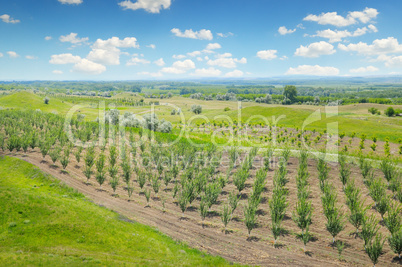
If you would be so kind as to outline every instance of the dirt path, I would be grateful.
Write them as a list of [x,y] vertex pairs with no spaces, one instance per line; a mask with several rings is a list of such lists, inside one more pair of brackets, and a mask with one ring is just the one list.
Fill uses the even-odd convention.
[[[290,217],[295,205],[296,199],[295,182],[293,177],[297,163],[297,159],[291,158],[289,168],[290,177],[288,187],[290,192],[289,199],[289,206],[284,224],[289,233],[279,239],[280,248],[274,248],[272,235],[269,226],[268,202],[264,200],[260,209],[264,211],[258,221],[259,227],[252,232],[252,238],[247,239],[247,231],[243,222],[236,219],[236,214],[242,214],[242,205],[237,209],[234,217],[228,226],[229,233],[225,235],[219,215],[209,217],[202,223],[197,208],[189,208],[183,217],[178,207],[174,204],[172,199],[166,201],[166,212],[162,212],[162,205],[160,199],[153,199],[150,207],[145,208],[145,197],[139,192],[138,185],[131,201],[127,201],[127,194],[121,185],[116,193],[121,197],[113,197],[110,185],[104,185],[103,190],[99,190],[99,186],[92,179],[92,184],[87,184],[81,169],[73,159],[67,168],[68,174],[62,173],[59,167],[52,167],[50,160],[43,161],[39,152],[32,151],[25,155],[19,152],[5,155],[17,157],[37,166],[43,171],[52,175],[71,187],[76,189],[97,204],[120,213],[130,219],[155,228],[176,240],[186,243],[190,246],[212,254],[221,256],[231,261],[245,264],[269,266],[287,265],[300,266],[370,266],[371,262],[362,249],[362,240],[351,237],[348,233],[354,232],[352,226],[347,222],[347,227],[339,238],[346,241],[347,245],[342,255],[345,260],[341,261],[338,260],[336,249],[330,246],[330,237],[325,228],[325,223],[322,212],[318,182],[314,180],[317,175],[314,171],[313,161],[308,163],[312,177],[310,181],[314,208],[313,233],[317,240],[307,245],[308,254],[303,252],[302,242],[295,238],[294,233],[299,232]],[[380,259],[379,266],[398,265],[398,262],[393,262],[394,254],[386,248],[384,256]],[[219,202],[228,197],[224,196],[232,190],[226,190],[220,197]],[[273,172],[269,172],[268,184],[272,183]],[[346,201],[341,190],[338,195],[342,202]],[[367,192],[363,185],[358,182],[365,197]],[[337,177],[335,168],[331,172],[331,177]],[[338,186],[337,178],[331,180]],[[166,191],[170,196],[169,187]],[[357,176],[357,170],[352,173]],[[226,187],[232,188],[233,184]],[[249,185],[247,190],[251,190]],[[366,204],[370,202],[368,198]]]

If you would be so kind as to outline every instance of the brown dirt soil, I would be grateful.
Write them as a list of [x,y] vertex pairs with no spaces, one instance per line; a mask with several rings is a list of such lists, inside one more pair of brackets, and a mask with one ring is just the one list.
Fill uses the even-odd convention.
[[[186,243],[190,246],[214,255],[219,255],[230,261],[244,264],[268,266],[288,265],[301,266],[372,266],[371,261],[365,253],[363,247],[363,240],[353,235],[355,231],[353,226],[347,221],[345,229],[337,236],[336,240],[342,240],[346,245],[342,255],[342,260],[338,259],[337,249],[332,246],[332,238],[325,228],[326,219],[323,214],[321,203],[321,194],[318,184],[318,177],[315,160],[309,160],[311,198],[314,209],[313,214],[313,220],[310,230],[316,239],[307,244],[307,253],[303,253],[303,244],[296,236],[300,231],[291,218],[297,201],[295,176],[297,172],[298,158],[289,159],[288,174],[289,183],[285,186],[289,189],[288,200],[289,204],[283,224],[284,229],[289,231],[278,239],[279,248],[273,247],[273,236],[270,229],[271,222],[269,212],[268,201],[272,193],[272,186],[273,171],[268,172],[267,184],[259,210],[258,225],[251,233],[252,237],[248,238],[247,230],[243,221],[243,207],[247,202],[247,197],[250,193],[256,169],[251,170],[251,177],[247,182],[244,196],[235,212],[233,219],[229,222],[226,234],[219,215],[223,205],[227,200],[228,193],[236,189],[230,181],[218,199],[218,203],[212,207],[212,211],[203,223],[198,211],[199,199],[195,200],[192,205],[183,216],[179,208],[172,198],[172,183],[166,190],[163,184],[158,197],[153,196],[150,202],[150,207],[146,207],[146,200],[134,177],[135,192],[129,202],[125,187],[120,184],[115,196],[109,184],[104,183],[101,191],[93,176],[88,185],[82,171],[83,163],[77,164],[72,154],[67,169],[68,173],[62,172],[60,167],[53,167],[48,155],[44,162],[38,149],[26,153],[5,153],[5,155],[17,157],[37,166],[43,171],[50,174],[69,186],[78,190],[95,203],[117,212],[132,220],[151,226],[176,240]],[[338,193],[339,205],[345,214],[350,213],[345,203],[345,197],[339,177],[337,165],[331,164],[330,178]],[[387,241],[384,246],[384,253],[380,258],[378,266],[396,266],[402,263],[390,249]],[[356,166],[352,166],[352,175],[366,200],[366,204],[372,205],[373,201],[368,195],[368,190],[362,182],[362,177],[359,170]],[[389,235],[388,231],[380,222],[381,226],[380,232],[385,236]],[[162,211],[162,198],[166,199],[166,212]],[[372,208],[368,213],[374,213],[380,221],[380,214]],[[382,172],[377,171],[378,176],[382,176]],[[146,188],[152,188],[148,182]]]

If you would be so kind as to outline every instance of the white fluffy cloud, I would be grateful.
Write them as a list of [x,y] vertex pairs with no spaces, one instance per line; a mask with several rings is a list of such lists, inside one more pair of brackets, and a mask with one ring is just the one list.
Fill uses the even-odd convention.
[[85,42],[86,42],[90,39],[88,37],[80,38],[76,37],[79,35],[76,33],[71,33],[69,34],[64,36],[60,36],[59,40],[62,42],[69,42],[73,44],[77,44]]
[[209,43],[206,48],[206,50],[211,50],[220,49],[221,47],[222,46],[218,43]]
[[398,68],[402,67],[402,56],[395,56],[393,55],[391,56],[383,54],[377,57],[377,59],[371,61],[379,61],[384,62],[384,63],[386,67],[394,68]]
[[220,76],[222,72],[218,69],[216,69],[212,67],[208,68],[208,69],[206,68],[196,69],[194,73],[192,75],[196,76],[205,77],[216,77]]
[[163,9],[167,9],[169,8],[171,4],[171,0],[138,0],[135,2],[129,1],[131,0],[127,0],[119,3],[119,5],[125,9],[135,10],[142,9],[143,9],[150,13],[159,13]]
[[53,38],[50,36],[46,36],[44,39],[47,41],[51,40]]
[[91,61],[87,59],[82,59],[82,60],[74,65],[73,70],[73,71],[81,73],[88,74],[97,75],[102,73],[107,70],[105,66]]
[[59,70],[53,70],[52,73],[55,74],[59,75],[63,74],[63,71]]
[[184,70],[194,69],[195,67],[195,65],[193,61],[188,59],[183,61],[178,61],[174,62],[172,66],[179,69],[186,69]]
[[79,56],[75,56],[69,53],[67,54],[52,55],[50,61],[48,63],[61,65],[62,64],[74,64],[73,69],[73,71],[82,73],[87,74],[100,74],[106,71],[106,67],[104,65],[96,63],[87,59],[83,59]]
[[2,55],[4,54],[0,53],[0,58],[4,56]]
[[195,69],[195,64],[192,60],[188,59],[187,60],[181,61],[177,61],[173,63],[171,67],[168,67],[162,68],[161,72],[175,74],[181,74],[186,72],[191,69]]
[[156,63],[156,65],[161,67],[165,65],[165,63],[163,59],[164,58],[161,58],[153,62],[155,65]]
[[372,24],[368,25],[368,27],[371,31],[377,33],[375,32],[379,32],[378,31],[377,27]]
[[2,14],[4,15],[0,15],[0,18],[3,22],[8,23],[15,24],[20,22],[20,20],[17,20],[10,17],[10,15],[6,14]]
[[[212,54],[216,52],[213,50],[220,49],[221,47],[221,45],[217,43],[209,43],[204,50],[200,51],[195,51],[187,53],[187,56],[192,57],[200,57],[203,53],[206,54]],[[186,56],[182,55],[178,55],[180,56],[174,55],[173,58],[182,59],[179,57],[183,56],[183,58]]]
[[334,31],[330,29],[326,29],[328,30],[317,31],[316,34],[317,35],[312,35],[312,37],[318,37],[330,39],[329,40],[330,43],[343,41],[342,40],[343,38],[352,36],[350,32],[346,30],[340,31],[336,30]]
[[151,62],[147,60],[142,58],[134,57],[132,58],[128,61],[127,61],[126,65],[129,66],[137,65],[142,64],[148,64]]
[[349,72],[352,73],[360,73],[375,72],[379,70],[379,69],[373,66],[368,66],[366,67],[362,67],[354,69],[350,69]]
[[387,39],[378,39],[374,40],[372,44],[368,45],[367,43],[361,42],[360,42],[356,44],[351,44],[347,45],[341,44],[338,45],[338,48],[344,51],[351,51],[366,55],[378,55],[392,53],[401,53],[402,51],[402,44],[399,44],[398,40],[396,38],[392,37],[388,37]]
[[18,58],[19,56],[16,52],[12,51],[8,51],[7,54],[8,54],[10,58]]
[[277,58],[277,54],[276,56],[277,50],[261,50],[263,51],[258,51],[257,53],[257,57],[259,57],[261,59],[268,60],[272,60],[276,58]]
[[87,58],[91,61],[105,65],[120,65],[120,56],[122,53],[119,48],[139,48],[136,37],[127,37],[123,39],[119,39],[118,37],[113,37],[106,40],[98,39],[92,46],[92,51],[88,54]]
[[81,57],[79,56],[75,56],[69,53],[65,53],[67,54],[52,55],[50,60],[49,63],[54,64],[59,64],[57,65],[66,64],[75,64],[81,61]]
[[308,46],[301,46],[296,50],[295,55],[305,57],[314,58],[318,57],[322,55],[330,55],[335,53],[334,46],[324,41],[319,42],[313,43]]
[[235,58],[232,58],[232,54],[228,53],[223,53],[225,54],[220,54],[215,57],[218,59],[212,60],[208,60],[207,64],[211,66],[217,66],[227,68],[236,68],[237,64],[238,63],[242,64],[246,64],[247,63],[247,59],[243,57],[244,58],[239,59]]
[[218,36],[222,38],[226,38],[235,35],[231,32],[227,32],[229,33],[217,33],[217,37]]
[[316,32],[316,35],[312,35],[312,37],[318,37],[330,39],[329,40],[330,43],[343,41],[342,40],[343,38],[350,37],[356,37],[361,36],[365,34],[370,31],[372,32],[376,32],[378,31],[376,27],[371,24],[367,27],[359,28],[354,31],[355,32],[349,32],[348,30],[338,31],[340,30],[335,30],[335,31],[330,29],[319,31]]
[[173,55],[172,58],[175,59],[183,59],[187,57],[184,55]]
[[121,52],[119,48],[113,47],[111,47],[107,49],[94,49],[88,54],[87,58],[92,61],[95,62],[106,65],[119,65],[120,63],[120,56]]
[[279,27],[278,32],[282,35],[290,34],[295,32],[297,30],[295,29],[288,29],[284,26],[280,26],[282,27]]
[[226,73],[225,76],[226,77],[232,78],[235,77],[242,77],[244,75],[243,71],[239,70],[234,70],[234,71]]
[[202,40],[211,40],[213,39],[213,35],[211,31],[209,30],[203,29],[199,31],[194,31],[191,29],[185,30],[183,33],[180,29],[176,28],[173,28],[171,31],[175,36],[184,38],[188,38]]
[[36,56],[28,55],[24,57],[27,59],[32,60],[34,60],[38,58]]
[[288,75],[304,75],[325,76],[329,76],[338,75],[340,70],[334,67],[324,67],[317,65],[311,66],[313,65],[301,65],[295,68],[289,68],[289,70],[285,73]]
[[390,58],[386,59],[385,66],[388,67],[398,68],[402,67],[402,56],[394,56],[392,57],[388,57]]
[[60,3],[64,4],[73,5],[77,5],[82,4],[82,0],[58,0]]
[[195,51],[187,53],[187,55],[191,57],[195,57],[201,55],[201,51]]
[[363,23],[367,23],[378,16],[378,12],[375,8],[366,8],[362,11],[349,12],[346,17],[339,15],[335,12],[322,13],[319,15],[309,15],[302,20],[307,21],[313,21],[319,24],[324,25],[331,25],[339,27],[349,26],[350,25],[355,24],[359,21]]
[[65,4],[78,4],[76,5],[83,3],[83,0],[58,0],[60,3]]
[[363,23],[367,23],[371,21],[372,19],[376,18],[379,13],[376,9],[372,8],[366,8],[362,11],[358,11],[350,12],[348,16],[352,17],[352,18],[360,20]]
[[135,37],[127,37],[123,39],[121,39],[117,37],[113,37],[106,40],[99,39],[94,43],[93,48],[98,49],[107,49],[111,47],[128,48],[139,48],[139,46]]
[[152,44],[145,46],[152,49],[154,49],[156,48],[156,45],[155,44]]

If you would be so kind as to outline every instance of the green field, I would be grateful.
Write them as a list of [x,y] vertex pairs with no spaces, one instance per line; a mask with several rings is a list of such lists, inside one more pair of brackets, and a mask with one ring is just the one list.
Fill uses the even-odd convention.
[[[396,143],[401,139],[402,125],[402,119],[398,117],[389,118],[383,115],[379,116],[373,116],[366,111],[370,107],[377,107],[382,113],[388,107],[387,105],[369,104],[359,104],[339,106],[338,114],[327,118],[325,107],[321,106],[291,105],[291,106],[259,104],[252,102],[246,102],[242,104],[241,117],[243,122],[256,115],[265,117],[270,124],[272,124],[272,117],[285,116],[277,122],[278,124],[285,127],[301,129],[305,120],[314,112],[319,109],[321,112],[322,119],[306,126],[305,130],[311,130],[324,131],[328,123],[337,122],[339,126],[339,133],[345,132],[348,137],[355,133],[359,137],[363,132],[369,138],[374,136],[383,141],[387,138],[392,142]],[[200,104],[203,108],[201,115],[207,117],[209,121],[217,120],[221,121],[226,119],[216,117],[220,115],[225,115],[234,120],[238,120],[238,103],[234,101],[207,101],[197,100],[180,97],[174,97],[170,99],[161,100],[161,106],[155,106],[155,110],[159,117],[175,123],[180,123],[181,116],[169,114],[173,107],[163,105],[169,103],[181,108],[187,122],[194,115],[190,110],[191,104]],[[43,98],[30,92],[23,91],[4,96],[0,98],[0,107],[5,108],[30,109],[40,109],[47,112],[55,112],[63,115],[67,113],[74,103],[65,102],[56,97],[50,97],[50,101],[48,105],[43,103]],[[99,113],[98,107],[87,107],[79,109],[81,113],[86,115],[86,120],[93,120],[97,118]],[[122,114],[127,111],[142,114],[150,111],[150,107],[118,107]],[[139,99],[129,94],[121,94],[114,97],[119,98],[123,97]],[[254,123],[262,121],[259,117],[250,121]],[[229,107],[231,111],[223,112],[224,107]],[[83,100],[85,104],[85,98]]]
[[67,113],[69,109],[73,106],[71,103],[64,103],[57,99],[53,99],[46,105],[43,98],[39,96],[32,93],[25,91],[21,91],[23,92],[19,92],[1,97],[0,100],[0,108],[11,108],[32,109],[34,110],[39,109],[46,112],[54,112],[58,113],[63,114]]
[[142,265],[153,266],[159,265],[180,266],[225,266],[230,264],[221,258],[210,256],[178,243],[147,226],[136,223],[127,222],[120,215],[91,203],[81,194],[63,185],[57,180],[43,173],[38,169],[30,164],[18,159],[7,157],[0,157],[0,164],[0,262],[2,266],[134,266]]

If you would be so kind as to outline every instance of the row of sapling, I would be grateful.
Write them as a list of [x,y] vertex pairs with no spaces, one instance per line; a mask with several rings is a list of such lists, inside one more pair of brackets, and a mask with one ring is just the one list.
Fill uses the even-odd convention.
[[238,189],[239,193],[240,194],[245,187],[245,183],[247,180],[249,176],[249,170],[244,168],[240,168],[234,175],[233,178],[233,182],[237,189]]
[[344,190],[347,183],[348,183],[351,173],[351,169],[349,165],[347,164],[346,155],[342,153],[341,153],[338,158],[339,160],[339,167],[340,179],[342,183],[343,187]]
[[271,165],[271,161],[273,157],[274,151],[275,150],[273,146],[269,145],[266,149],[266,150],[263,155],[264,157],[264,162],[263,160],[264,166],[264,168],[268,171],[270,169]]
[[402,203],[402,179],[401,175],[396,166],[389,158],[386,158],[381,161],[380,167],[382,171],[387,182],[386,186],[380,177],[375,178],[374,171],[375,170],[371,170],[371,166],[370,162],[361,155],[360,158],[360,166],[361,172],[363,176],[363,180],[365,184],[369,189],[371,196],[375,202],[375,207],[381,200],[383,204],[387,201],[381,198],[385,197],[387,187],[392,191],[392,197]]
[[402,176],[399,172],[397,176],[391,180],[389,184],[389,188],[392,192],[392,197],[398,201],[402,203]]
[[[345,194],[346,198],[346,203],[351,213],[348,216],[348,221],[355,227],[356,231],[356,237],[359,233],[359,229],[363,223],[365,217],[368,209],[370,208],[370,206],[366,206],[362,197],[360,189],[356,187],[354,180],[350,178],[351,173],[350,166],[347,162],[346,155],[342,153],[339,156],[339,176],[341,181],[343,185],[343,190]],[[366,166],[366,165],[361,163],[361,167],[362,165]]]
[[[262,194],[266,185],[266,180],[267,172],[263,167],[256,172],[255,182],[254,180],[252,192],[248,199],[248,202],[246,206],[244,206],[244,219],[246,226],[248,230],[248,234],[249,238],[252,230],[256,227],[257,219],[257,211],[262,199]],[[238,199],[232,197],[232,199],[229,199],[230,205],[231,203],[232,208],[236,208]]]
[[[364,180],[365,185],[368,187],[370,195],[375,203],[375,208],[380,214],[384,224],[391,234],[388,238],[388,242],[392,250],[400,257],[402,250],[402,232],[401,209],[399,205],[393,202],[391,198],[386,193],[387,186],[380,177],[375,178],[374,171],[370,171],[368,160],[361,157],[360,160],[360,167]],[[385,240],[382,235],[378,233],[379,228],[377,220],[374,215],[370,216],[365,215],[363,221],[361,235],[364,241],[365,246],[365,251],[375,266],[382,253]],[[388,183],[388,187],[394,192],[398,192],[399,188],[394,184],[398,184],[399,175],[394,164],[387,158],[382,160],[380,167]]]
[[70,147],[66,147],[63,152],[63,155],[61,157],[60,162],[63,168],[64,171],[68,165],[70,161],[69,156],[70,158]]
[[374,214],[370,215],[372,216],[365,215],[363,222],[362,229],[360,236],[364,239],[364,248],[366,253],[371,260],[374,265],[378,263],[378,260],[382,253],[383,249],[384,241],[381,234],[378,232],[379,228],[378,223],[379,223]]
[[275,170],[273,181],[273,191],[271,199],[269,201],[269,206],[271,217],[271,231],[274,237],[274,245],[276,245],[277,239],[281,235],[282,231],[282,221],[283,221],[287,206],[288,206],[287,197],[288,192],[285,186],[288,181],[286,177],[287,173],[287,167],[288,151],[283,149],[279,164],[279,168]]
[[397,165],[388,158],[386,158],[381,161],[380,167],[383,173],[386,180],[387,180],[388,188],[392,191],[393,195],[393,198],[397,200],[402,203],[402,176],[400,170],[395,166]]
[[90,179],[92,174],[93,173],[92,168],[95,163],[95,151],[93,146],[90,146],[86,151],[86,153],[84,157],[85,166],[83,172],[86,178],[88,183]]
[[380,165],[380,167],[388,184],[398,175],[397,171],[396,166],[389,158],[384,158],[386,159],[383,159]]
[[323,191],[324,187],[328,181],[329,177],[329,172],[330,168],[329,168],[327,163],[325,160],[325,154],[321,154],[321,156],[319,156],[317,165],[318,175],[319,182],[321,191]]
[[388,239],[389,244],[394,253],[395,253],[398,255],[399,259],[401,259],[402,247],[402,228],[400,228],[397,232],[390,236]]
[[355,227],[356,231],[356,235],[360,234],[359,233],[359,229],[363,223],[365,217],[368,209],[370,208],[370,206],[366,206],[361,194],[360,189],[355,186],[355,184],[354,180],[350,180],[346,186],[344,191],[347,199],[346,198],[346,203],[350,211],[350,213],[348,217],[349,222]]
[[325,154],[321,154],[318,161],[317,167],[319,174],[319,179],[322,195],[321,197],[324,214],[327,220],[326,227],[327,230],[331,235],[333,239],[333,244],[335,244],[335,237],[345,228],[344,216],[341,212],[339,207],[336,206],[337,202],[337,195],[332,184],[329,182],[329,178],[328,174],[330,170],[325,159]]
[[231,147],[228,151],[230,163],[231,168],[235,167],[238,159],[239,159],[240,155],[240,153],[239,149],[235,146]]
[[[356,229],[356,235],[358,235],[360,226],[362,226],[362,230],[360,234],[364,241],[364,245],[365,251],[375,266],[382,252],[384,241],[381,234],[378,233],[379,228],[378,223],[374,215],[368,217],[367,212],[370,207],[365,205],[361,195],[360,189],[355,186],[354,180],[346,180],[346,187],[344,183],[344,191],[347,198],[346,203],[350,210],[349,221]],[[387,199],[380,180],[374,180],[373,176],[374,172],[371,170],[371,166],[368,162],[360,156],[359,164],[364,180],[369,182],[371,195],[376,196],[372,198],[377,200],[376,208],[380,213],[382,217],[384,212],[388,209],[388,201]],[[342,162],[346,162],[345,155],[340,155],[340,164],[342,167]],[[340,178],[343,179],[343,171],[341,166],[340,173]]]
[[390,236],[388,237],[388,241],[391,248],[401,259],[402,247],[402,208],[400,204],[394,203],[392,204],[391,204],[387,211],[387,216],[385,216],[384,220],[384,224],[390,232]]
[[301,150],[300,152],[298,172],[296,178],[297,191],[297,195],[298,199],[296,205],[296,209],[292,216],[293,220],[297,225],[301,231],[300,237],[303,242],[304,246],[304,251],[306,251],[306,244],[310,241],[311,237],[309,230],[309,228],[312,222],[312,215],[313,209],[311,201],[308,200],[310,196],[310,192],[309,188],[308,177],[309,177],[307,159],[308,161],[308,152],[305,150]]
[[365,158],[364,158],[363,154],[360,154],[359,157],[359,167],[361,171],[363,178],[363,180],[366,180],[371,177],[368,177],[373,174],[372,166],[371,162],[370,162]]
[[105,165],[106,157],[104,154],[100,154],[98,158],[95,163],[97,172],[96,171],[95,177],[100,186],[100,188],[102,188],[102,184],[105,182],[106,178]]
[[369,188],[368,186],[369,192],[369,194],[375,203],[376,210],[379,205],[380,209],[383,204],[384,206],[384,199],[388,200],[388,198],[386,192],[386,186],[382,178],[378,177],[371,182]]
[[114,193],[116,192],[117,187],[119,184],[119,180],[117,162],[118,154],[116,146],[112,145],[109,149],[109,164],[108,171],[110,178],[110,179],[109,183],[112,188]]
[[322,195],[322,203],[325,217],[327,218],[326,229],[331,235],[333,239],[333,244],[335,244],[335,237],[345,228],[344,216],[341,212],[339,207],[336,206],[337,200],[337,195],[332,185],[328,181],[323,188]]

